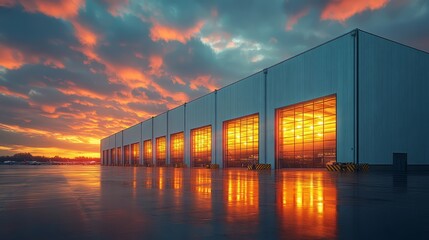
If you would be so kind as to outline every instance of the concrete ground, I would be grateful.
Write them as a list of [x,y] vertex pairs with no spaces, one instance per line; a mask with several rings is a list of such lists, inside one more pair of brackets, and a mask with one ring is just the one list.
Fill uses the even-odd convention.
[[258,172],[238,169],[224,170],[194,169],[111,167],[87,166],[4,166],[0,167],[0,239],[337,239],[429,239],[429,172],[415,171],[404,174],[396,174],[389,171],[370,171],[363,173],[334,173],[323,170],[287,170]]

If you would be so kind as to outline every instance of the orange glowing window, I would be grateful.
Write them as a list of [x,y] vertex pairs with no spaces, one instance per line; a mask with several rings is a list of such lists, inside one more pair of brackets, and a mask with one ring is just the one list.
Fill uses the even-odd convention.
[[258,163],[259,159],[259,117],[257,113],[253,115],[231,120],[224,122],[224,161],[225,167],[246,167],[250,164]]
[[122,162],[122,154],[121,147],[118,147],[116,151],[117,157],[116,155],[117,159],[117,165],[120,165]]
[[170,139],[170,158],[171,164],[179,164],[184,162],[184,134],[183,132],[179,132],[181,133],[171,134]]
[[115,157],[116,155],[115,151],[116,149],[117,148],[112,148],[110,151],[110,165],[114,165],[114,164],[116,161]]
[[124,146],[124,165],[128,166],[129,164],[130,166],[130,147],[131,146],[128,145]]
[[201,167],[211,163],[212,155],[212,130],[211,126],[207,126],[198,128],[191,130],[191,163],[193,167]]
[[159,166],[166,166],[166,137],[164,136],[162,137],[156,138],[156,165]]
[[147,166],[151,166],[153,164],[152,145],[152,140],[147,140],[143,142],[143,153],[144,151],[143,157],[144,165]]
[[336,161],[336,95],[329,96],[297,104],[283,108],[277,110],[277,137],[276,141],[277,149],[277,158],[279,168],[288,167],[324,167],[327,162],[332,161]]
[[139,143],[133,143],[135,144],[131,144],[131,164],[135,166],[137,166],[139,163],[139,158],[140,154]]

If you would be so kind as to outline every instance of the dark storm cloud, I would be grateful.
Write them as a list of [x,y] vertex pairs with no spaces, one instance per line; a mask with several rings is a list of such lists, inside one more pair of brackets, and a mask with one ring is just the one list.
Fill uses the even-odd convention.
[[163,0],[159,1],[147,1],[141,4],[141,9],[144,15],[148,18],[156,19],[158,21],[164,24],[175,27],[180,28],[188,28],[193,26],[198,20],[205,19],[209,17],[214,6],[214,4],[209,1],[200,1],[190,0],[176,1]]
[[188,77],[193,77],[202,74],[213,73],[215,74],[220,73],[221,69],[219,69],[216,57],[211,49],[207,46],[203,44],[198,39],[193,39],[188,41],[186,45],[179,43],[172,43],[174,46],[174,50],[168,52],[165,56],[164,62],[166,65],[167,72],[168,71],[176,73],[181,76]]
[[140,53],[144,58],[150,55],[159,53],[163,47],[158,44],[153,42],[149,37],[150,24],[142,21],[140,18],[134,15],[127,15],[119,17],[112,16],[106,9],[103,9],[93,2],[88,2],[85,9],[81,11],[79,16],[81,21],[95,30],[100,37],[100,44],[97,46],[96,51],[100,57],[106,60],[110,63],[124,65],[139,66],[143,68],[148,65],[147,59],[140,59],[136,57],[136,53]]
[[69,49],[71,46],[77,45],[77,41],[73,34],[73,27],[67,22],[58,20],[39,13],[32,13],[24,12],[22,8],[18,7],[8,8],[0,7],[0,43],[10,47],[12,47],[31,56],[35,55],[38,56],[50,57],[63,60],[74,55],[73,51]]
[[110,83],[103,74],[94,74],[89,71],[85,65],[77,64],[80,67],[74,71],[71,68],[63,69],[52,68],[44,65],[27,65],[15,70],[9,70],[2,76],[6,81],[6,86],[13,91],[24,94],[28,94],[33,87],[42,86],[47,86],[65,89],[73,86],[93,92],[105,95],[110,95],[115,90],[119,90],[123,88],[121,85]]

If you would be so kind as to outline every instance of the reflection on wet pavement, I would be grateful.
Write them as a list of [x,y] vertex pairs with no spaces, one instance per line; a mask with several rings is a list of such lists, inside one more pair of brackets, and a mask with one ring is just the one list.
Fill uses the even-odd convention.
[[205,169],[149,168],[83,166],[0,166],[0,239],[201,239],[330,239],[427,238],[429,219],[429,174],[425,172],[414,172],[399,175],[388,172],[372,172],[357,174],[343,174],[328,172],[324,170],[289,170],[256,172],[238,169],[216,170]]

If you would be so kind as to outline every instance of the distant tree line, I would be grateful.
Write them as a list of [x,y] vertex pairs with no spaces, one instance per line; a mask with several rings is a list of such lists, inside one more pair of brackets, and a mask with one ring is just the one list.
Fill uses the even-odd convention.
[[101,158],[92,158],[88,157],[80,156],[73,158],[66,158],[57,156],[53,157],[38,156],[34,156],[30,153],[17,153],[11,156],[0,156],[0,162],[8,161],[23,162],[37,161],[38,162],[87,162],[94,161],[99,162]]

